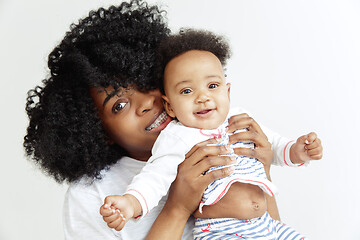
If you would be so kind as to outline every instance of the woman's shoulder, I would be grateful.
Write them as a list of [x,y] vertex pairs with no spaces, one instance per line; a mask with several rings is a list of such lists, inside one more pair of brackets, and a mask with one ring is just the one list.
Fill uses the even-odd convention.
[[91,179],[84,177],[77,181],[70,184],[66,195],[66,199],[70,199],[85,198],[91,196],[95,196],[102,199],[108,195],[121,194],[125,192],[126,188],[131,182],[133,177],[139,173],[144,166],[145,166],[146,162],[140,161],[127,157],[123,157],[116,163],[112,165],[108,169],[104,169],[101,173],[99,179]]
[[[123,194],[134,176],[139,172],[140,172],[145,163],[128,157],[122,157],[117,163],[102,171],[101,175],[101,179],[93,179],[83,178],[76,182],[71,183],[66,193],[63,208],[64,227],[65,235],[70,239],[93,239],[97,236],[105,237],[108,239],[117,239],[114,234],[114,231],[108,228],[99,213],[99,209],[103,202],[106,196]],[[128,234],[126,230],[122,235],[130,235],[135,233]],[[126,239],[133,239],[131,238],[123,238]]]

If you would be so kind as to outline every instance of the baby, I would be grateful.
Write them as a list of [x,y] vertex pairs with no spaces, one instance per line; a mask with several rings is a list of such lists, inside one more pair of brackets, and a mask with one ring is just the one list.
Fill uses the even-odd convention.
[[[206,31],[182,30],[179,34],[171,36],[162,43],[159,50],[162,57],[164,106],[168,115],[175,119],[161,132],[152,149],[152,156],[141,172],[134,178],[127,191],[123,196],[110,196],[106,198],[103,207],[113,209],[114,215],[118,216],[118,230],[122,229],[129,219],[144,216],[152,209],[167,192],[172,182],[176,178],[177,165],[185,159],[185,154],[197,143],[210,138],[217,138],[220,145],[228,145],[229,136],[234,133],[227,133],[228,119],[234,115],[244,113],[242,109],[230,109],[230,83],[227,83],[223,69],[230,54],[228,45],[223,38]],[[266,210],[265,193],[272,196],[276,191],[276,187],[268,180],[262,163],[253,158],[235,155],[233,151],[230,155],[237,162],[234,167],[234,172],[231,176],[214,181],[204,192],[197,216],[193,233],[195,239],[208,238],[240,237],[247,238],[278,239],[279,236],[287,236],[291,239],[305,239],[302,235],[282,223],[271,218]],[[268,130],[264,129],[274,152],[274,164],[296,166],[302,165],[307,161],[313,159],[320,159],[322,154],[322,146],[315,133],[302,136],[295,142],[291,142]],[[228,218],[200,218],[203,209],[207,208],[211,211],[210,207],[220,201],[234,183],[247,186],[243,188],[245,201],[253,203],[244,208],[244,219]],[[254,144],[250,142],[238,142],[229,146],[230,150],[234,148],[254,148]],[[243,204],[239,201],[234,200],[234,204]],[[299,161],[301,164],[292,164]]]

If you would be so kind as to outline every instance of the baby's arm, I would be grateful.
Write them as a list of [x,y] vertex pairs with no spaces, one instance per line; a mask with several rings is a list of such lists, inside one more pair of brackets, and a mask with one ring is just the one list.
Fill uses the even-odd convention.
[[104,205],[100,208],[100,212],[108,226],[117,230],[121,230],[129,219],[135,217],[144,217],[150,210],[156,206],[161,198],[166,195],[171,184],[174,180],[176,176],[178,164],[183,161],[186,153],[184,144],[176,138],[164,133],[165,129],[159,136],[153,147],[153,155],[149,160],[140,173],[135,176],[123,196],[116,195],[107,197],[104,202]]
[[129,194],[126,194],[122,196],[118,195],[114,195],[106,197],[103,204],[100,209],[100,214],[102,215],[104,220],[110,228],[113,228],[118,231],[122,230],[128,220],[135,217],[139,216],[141,213],[141,206],[138,200],[133,196]]
[[302,136],[297,139],[296,143],[291,146],[290,151],[290,158],[292,162],[296,164],[301,163],[312,160],[319,160],[322,158],[323,152],[323,148],[321,142],[322,141],[318,138],[316,133],[312,132],[310,133]]
[[268,140],[272,146],[272,150],[274,154],[272,164],[276,165],[285,166],[290,166],[292,167],[301,166],[305,163],[311,160],[319,160],[322,158],[323,150],[322,145],[320,140],[314,132],[304,135],[298,138],[297,141],[292,141],[287,138],[280,136],[278,133],[274,132],[263,126],[261,127],[268,138]]
[[[296,142],[290,140],[269,129],[264,126],[260,126],[246,113],[235,115],[229,119],[229,125],[228,132],[232,132],[241,128],[247,128],[248,131],[236,133],[230,136],[229,142],[230,144],[235,143],[238,141],[244,141],[249,140],[253,142],[257,140],[262,140],[255,144],[255,149],[234,149],[236,154],[239,155],[247,156],[256,158],[263,163],[265,168],[268,168],[271,164],[283,166],[300,166],[304,164],[304,162],[311,160],[319,160],[322,158],[323,148],[320,140],[314,132],[299,137]],[[269,150],[268,145],[271,145],[271,149],[273,153],[273,158],[268,157],[272,155],[267,153]],[[238,112],[244,112],[243,110],[239,109]]]

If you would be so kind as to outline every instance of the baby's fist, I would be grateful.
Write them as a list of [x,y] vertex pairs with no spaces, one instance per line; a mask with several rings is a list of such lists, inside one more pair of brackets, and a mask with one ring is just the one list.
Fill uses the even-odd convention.
[[298,138],[296,142],[292,147],[296,158],[296,162],[303,162],[313,160],[319,160],[322,158],[323,152],[323,148],[321,142],[322,141],[318,138],[316,133],[312,132],[310,133],[302,136]]

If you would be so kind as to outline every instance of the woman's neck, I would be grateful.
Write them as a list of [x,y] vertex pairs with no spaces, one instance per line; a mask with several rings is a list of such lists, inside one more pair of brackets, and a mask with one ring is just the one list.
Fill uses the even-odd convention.
[[127,153],[128,157],[130,157],[139,161],[142,161],[147,162],[151,156],[152,155],[151,152],[135,152],[131,153]]

